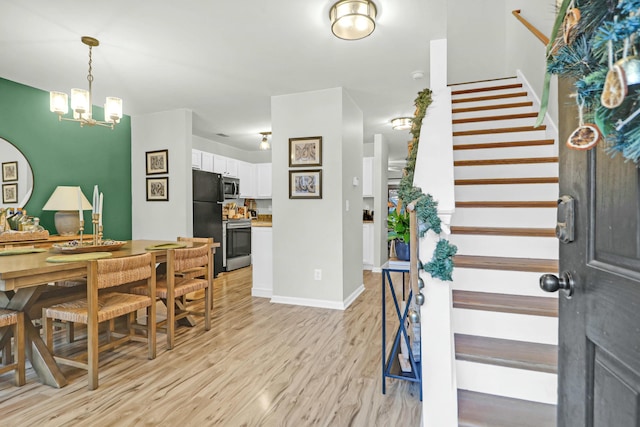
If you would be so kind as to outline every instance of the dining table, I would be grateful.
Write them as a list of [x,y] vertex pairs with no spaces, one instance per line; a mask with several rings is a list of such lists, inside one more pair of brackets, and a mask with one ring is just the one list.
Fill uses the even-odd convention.
[[[45,252],[39,252],[0,256],[0,308],[25,312],[25,342],[27,358],[40,379],[43,383],[59,388],[66,385],[66,380],[60,369],[56,363],[52,354],[41,337],[39,329],[35,327],[28,313],[47,288],[51,288],[50,283],[76,279],[86,277],[89,261],[52,262],[46,261],[49,257],[60,254],[51,249]],[[110,251],[113,257],[123,257],[142,254],[152,250],[156,254],[156,262],[166,262],[167,249],[173,244],[178,242],[162,240],[129,240],[121,247],[116,250]],[[6,348],[7,340],[11,339],[12,333],[9,327],[0,332],[0,348]],[[184,246],[199,245],[189,242],[180,242]]]

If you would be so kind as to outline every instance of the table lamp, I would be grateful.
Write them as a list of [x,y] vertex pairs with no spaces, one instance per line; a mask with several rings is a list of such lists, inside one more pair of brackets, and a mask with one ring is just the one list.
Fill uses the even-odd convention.
[[91,210],[92,206],[87,199],[78,186],[58,186],[43,207],[42,211],[57,211],[54,216],[54,222],[58,235],[73,235],[78,234],[80,225],[79,218],[79,194],[82,202],[82,210]]

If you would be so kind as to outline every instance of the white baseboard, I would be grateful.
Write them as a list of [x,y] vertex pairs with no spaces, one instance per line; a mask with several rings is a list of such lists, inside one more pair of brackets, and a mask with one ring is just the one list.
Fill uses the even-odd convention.
[[272,303],[295,305],[338,310],[344,310],[355,301],[360,294],[364,291],[364,285],[360,285],[357,289],[342,302],[327,300],[320,300],[316,299],[292,297],[274,295],[270,298]]
[[373,267],[371,271],[373,272],[371,273],[382,273],[382,268],[380,267]]
[[[522,82],[531,96],[537,111],[539,111],[541,103],[540,99],[535,89],[531,85],[524,75],[520,69],[516,70],[517,76]],[[551,137],[557,141],[559,133],[557,125],[551,118],[547,112],[545,115],[544,125],[545,124],[550,127]]]
[[268,288],[252,287],[251,294],[253,297],[270,298],[272,297],[272,289]]

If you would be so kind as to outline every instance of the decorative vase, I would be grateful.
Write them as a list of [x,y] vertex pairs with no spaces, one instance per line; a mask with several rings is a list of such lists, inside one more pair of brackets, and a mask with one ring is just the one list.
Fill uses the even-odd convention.
[[410,259],[410,247],[409,243],[403,242],[399,240],[395,240],[395,248],[396,256],[398,260],[405,261],[409,261]]

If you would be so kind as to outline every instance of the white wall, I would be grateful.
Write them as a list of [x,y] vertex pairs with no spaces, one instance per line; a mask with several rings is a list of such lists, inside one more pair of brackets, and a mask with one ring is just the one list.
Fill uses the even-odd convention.
[[[349,291],[362,284],[362,195],[361,186],[354,188],[351,184],[353,176],[362,177],[362,113],[342,88],[324,90],[272,97],[271,107],[272,121],[273,206],[273,301],[334,308],[344,308]],[[296,200],[289,199],[288,139],[294,137],[305,137],[322,135],[322,199]],[[322,280],[314,280],[314,269],[322,270]],[[350,212],[344,211],[347,198],[350,203]],[[343,244],[344,239],[354,240],[359,243]],[[355,253],[345,254],[345,247],[352,248]],[[351,283],[357,275],[357,283]]]
[[458,83],[486,79],[491,79],[516,75],[515,70],[506,68],[505,53],[505,37],[506,33],[504,16],[505,0],[457,0],[448,2],[447,23],[448,65],[448,83]]
[[[184,109],[131,117],[132,142],[131,147],[132,177],[132,239],[149,239],[174,240],[179,236],[192,236],[192,188],[191,165],[192,135],[192,111]],[[154,175],[154,177],[169,176],[169,202],[158,201],[146,202],[145,152],[150,151],[168,149],[169,159],[169,175]]]
[[387,239],[388,191],[388,143],[382,134],[376,134],[374,137],[374,219],[374,237],[373,241],[374,247],[374,270],[380,268],[388,260]]

